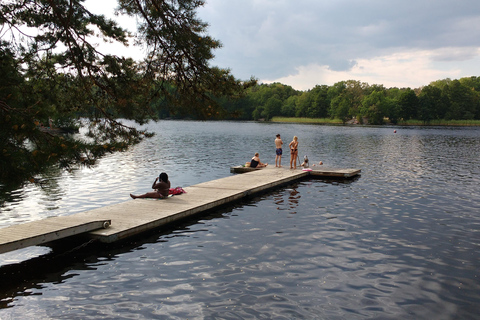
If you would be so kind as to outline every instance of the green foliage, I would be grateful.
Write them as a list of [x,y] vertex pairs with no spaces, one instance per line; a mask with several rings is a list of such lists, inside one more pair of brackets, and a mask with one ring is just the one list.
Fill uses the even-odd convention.
[[278,83],[257,85],[249,90],[243,104],[237,106],[236,112],[242,114],[243,119],[265,120],[294,117],[301,118],[326,118],[339,119],[344,123],[352,121],[362,124],[366,120],[368,124],[397,123],[405,123],[413,119],[419,119],[421,123],[428,124],[435,120],[456,120],[480,119],[480,77],[470,77],[457,80],[446,79],[436,81],[425,87],[413,89],[409,88],[386,88],[382,85],[375,84],[371,85],[354,80],[341,81],[331,86],[322,85],[306,91],[297,91],[287,86]]
[[333,124],[337,125],[343,123],[340,119],[324,118],[308,118],[286,117],[275,117],[270,120],[274,122],[296,123],[320,124]]
[[439,119],[444,117],[448,102],[442,90],[436,86],[431,85],[424,87],[418,97],[417,117],[416,118],[426,123],[434,119]]
[[398,98],[399,109],[399,117],[405,119],[403,120],[408,120],[417,117],[417,107],[419,104],[418,97],[412,89],[408,88],[401,92]]
[[[249,114],[245,112],[241,114],[248,114],[248,118],[243,119],[252,119],[256,120],[261,119],[269,120],[273,116],[283,114],[283,112],[287,112],[289,114],[295,113],[295,105],[291,103],[298,93],[298,91],[294,90],[292,87],[277,83],[271,84],[263,84],[255,86],[247,90],[248,101],[242,100],[250,105],[249,109],[253,111]],[[289,99],[290,100],[289,104],[290,110],[288,107],[284,107]],[[241,113],[237,109],[236,113]]]
[[362,105],[359,111],[362,116],[370,119],[370,123],[376,125],[383,124],[383,119],[386,112],[387,105],[384,91],[376,91],[376,90],[371,93],[363,98]]
[[[130,1],[118,0],[117,13],[135,17],[139,30],[132,36],[113,21],[91,13],[83,6],[83,1],[58,0],[54,1],[32,0],[28,1],[4,1],[0,7],[0,19],[2,34],[0,42],[0,170],[0,186],[12,181],[19,182],[33,178],[44,169],[56,164],[67,167],[80,163],[89,164],[108,152],[121,151],[151,135],[123,124],[118,119],[129,119],[141,124],[152,119],[171,117],[176,118],[214,119],[269,120],[276,117],[333,118],[345,123],[353,119],[381,125],[385,120],[395,123],[417,119],[426,124],[441,120],[480,120],[480,77],[438,80],[422,88],[386,88],[378,84],[371,85],[355,80],[340,81],[331,86],[319,85],[308,91],[299,91],[281,83],[257,84],[254,78],[244,81],[237,80],[228,70],[209,65],[215,50],[221,47],[221,43],[206,34],[207,24],[196,17],[196,10],[205,3],[200,0],[169,1],[163,0]],[[142,47],[145,56],[140,62],[128,57],[106,54],[100,51],[93,42],[96,36],[105,42],[126,44],[131,40]],[[59,129],[81,130],[82,135],[59,135]]]
[[281,112],[280,114],[286,117],[294,117],[298,98],[297,94],[292,96],[288,97],[284,103],[281,108]]
[[346,95],[341,94],[341,95],[334,97],[331,101],[330,115],[332,118],[336,118],[341,119],[344,124],[347,121],[351,118],[349,114],[349,112],[351,104]]
[[325,85],[317,85],[309,92],[312,96],[312,102],[307,110],[307,116],[314,118],[323,118],[328,117],[328,112],[330,105],[330,100],[328,96],[328,91],[329,87]]
[[277,94],[268,99],[265,104],[264,109],[262,113],[262,115],[265,119],[269,120],[273,115],[278,114],[279,114],[281,110],[282,102]]
[[[87,11],[82,1],[58,0],[54,1],[32,0],[28,1],[5,1],[0,8],[0,27],[3,39],[0,43],[0,120],[2,139],[0,143],[0,186],[12,181],[20,182],[33,177],[47,167],[56,164],[66,167],[79,163],[90,163],[107,152],[122,150],[150,135],[124,125],[117,118],[130,119],[140,123],[162,116],[191,116],[201,119],[226,117],[229,113],[217,102],[242,97],[244,91],[256,83],[254,79],[243,82],[233,77],[228,70],[208,65],[214,50],[221,47],[221,43],[206,34],[207,24],[196,18],[196,9],[205,2],[196,0],[173,1],[161,0],[134,1],[118,0],[118,13],[135,17],[139,28],[133,37],[115,22]],[[143,60],[135,62],[132,58],[102,53],[94,44],[95,36],[105,42],[127,44],[129,37],[147,53]],[[58,128],[54,131],[44,129],[52,123],[56,127],[83,128],[87,139],[76,136],[58,135]]]
[[307,117],[308,111],[312,103],[313,98],[310,92],[303,92],[298,98],[296,102],[296,109],[295,116],[298,117]]
[[450,84],[444,91],[450,102],[450,106],[446,112],[445,119],[452,119],[473,120],[478,113],[478,110],[480,110],[479,99],[480,98],[479,93],[465,86],[458,80],[453,80]]

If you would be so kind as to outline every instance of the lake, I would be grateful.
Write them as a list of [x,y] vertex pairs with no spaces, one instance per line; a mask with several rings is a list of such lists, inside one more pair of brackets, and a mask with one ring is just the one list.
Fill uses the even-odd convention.
[[160,121],[146,126],[157,135],[125,152],[108,155],[91,168],[78,168],[68,172],[53,170],[41,178],[41,183],[1,194],[0,227],[54,216],[67,215],[130,200],[129,195],[147,192],[156,176],[163,171],[168,173],[173,186],[187,186],[229,176],[231,166],[243,164],[259,151],[261,162],[275,163],[275,134],[280,133],[284,142],[283,167],[289,166],[288,144],[295,134],[299,139],[299,156],[308,155],[312,164],[321,161],[328,167],[362,169],[361,177],[349,180],[308,179],[252,197],[194,218],[119,244],[99,247],[86,243],[72,252],[61,252],[43,247],[28,248],[0,255],[0,319],[24,318],[27,313],[35,319],[373,319],[478,319],[480,300],[480,128],[330,126],[320,125],[239,122]]

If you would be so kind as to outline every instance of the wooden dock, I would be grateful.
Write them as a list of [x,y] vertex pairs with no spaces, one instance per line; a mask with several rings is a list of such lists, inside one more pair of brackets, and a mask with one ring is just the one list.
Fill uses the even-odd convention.
[[[328,168],[321,166],[317,166],[308,173],[312,176],[316,176],[332,178],[350,178],[359,175],[361,171],[360,169],[336,169]],[[260,168],[255,168],[240,166],[234,166],[236,167],[231,167],[230,172],[233,173],[245,173],[262,170],[270,170],[272,167]]]
[[[89,237],[107,243],[111,243],[167,224],[243,198],[264,191],[310,176],[341,178],[350,178],[360,174],[361,169],[331,169],[323,168],[305,172],[301,169],[293,170],[282,168],[268,167],[260,169],[246,168],[240,166],[231,168],[231,172],[247,172],[243,174],[239,174],[212,181],[202,183],[183,188],[187,193],[159,200],[155,199],[138,199],[79,213],[65,217],[48,218],[43,220],[0,229],[0,253],[21,248],[26,246],[37,245],[83,232]],[[58,225],[59,230],[55,231],[55,224],[53,219],[76,221],[76,227],[66,227]],[[104,228],[105,221],[109,224],[109,228]],[[16,239],[8,239],[7,234]],[[41,232],[41,228],[45,228],[45,233]],[[15,240],[15,245],[8,244]],[[33,237],[37,240],[27,240]],[[23,238],[20,233],[24,233]]]
[[76,235],[102,228],[108,228],[111,222],[110,220],[86,220],[75,215],[68,216],[52,217],[37,221],[15,225],[0,229],[0,253],[3,253],[31,246],[41,245],[67,237]]

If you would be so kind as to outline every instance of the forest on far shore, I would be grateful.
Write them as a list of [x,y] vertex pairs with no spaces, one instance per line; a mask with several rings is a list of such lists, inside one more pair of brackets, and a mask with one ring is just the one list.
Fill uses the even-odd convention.
[[[307,91],[296,90],[290,86],[279,83],[261,84],[248,88],[245,96],[236,100],[231,100],[226,97],[218,99],[219,104],[224,108],[229,119],[252,120],[262,120],[269,121],[273,118],[283,117],[288,118],[310,118],[339,119],[343,123],[355,121],[356,123],[383,124],[387,121],[393,124],[415,120],[423,124],[443,120],[480,120],[480,77],[472,76],[456,80],[446,79],[434,81],[428,85],[416,89],[406,88],[386,88],[382,85],[371,85],[367,83],[354,80],[341,81],[331,86],[323,85],[318,85]],[[169,115],[163,114],[162,119]]]
[[[90,166],[106,154],[125,150],[154,134],[137,126],[152,120],[173,118],[207,120],[260,120],[271,121],[273,117],[284,117],[301,121],[306,118],[315,119],[333,119],[342,123],[353,121],[372,124],[401,123],[414,119],[426,124],[437,120],[480,121],[480,79],[475,77],[439,80],[418,89],[402,88],[386,88],[382,85],[372,85],[354,80],[341,81],[330,86],[318,85],[308,91],[299,91],[281,83],[259,84],[256,78],[238,80],[230,70],[211,65],[215,50],[221,47],[221,42],[207,34],[207,24],[196,16],[196,11],[205,2],[192,0],[173,1],[161,0],[152,2],[132,1],[118,1],[117,14],[135,19],[139,27],[136,33],[129,32],[115,21],[89,11],[82,1],[57,0],[53,1],[8,1],[0,6],[2,37],[0,41],[0,168],[0,189],[9,186],[13,191],[18,184],[37,181],[37,176],[53,167],[69,169],[78,165]],[[97,41],[126,46],[130,41],[143,47],[143,57],[137,58],[107,53]],[[65,134],[78,131],[81,135]],[[131,120],[126,123],[118,119]]]

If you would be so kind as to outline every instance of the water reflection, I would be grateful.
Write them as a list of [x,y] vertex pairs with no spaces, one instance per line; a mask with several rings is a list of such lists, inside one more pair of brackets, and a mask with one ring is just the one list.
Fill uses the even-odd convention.
[[[478,248],[480,243],[479,189],[480,147],[478,129],[398,128],[395,136],[390,128],[368,128],[236,123],[162,122],[156,138],[137,146],[129,152],[108,157],[95,168],[55,178],[59,189],[48,195],[57,208],[49,211],[45,203],[35,203],[35,215],[66,214],[126,199],[129,192],[142,191],[154,171],[166,169],[175,185],[186,186],[230,175],[227,167],[245,162],[255,150],[274,159],[274,136],[278,131],[284,136],[300,136],[301,152],[332,166],[362,168],[362,177],[345,181],[311,179],[281,188],[211,212],[194,220],[177,225],[166,233],[152,233],[117,246],[101,248],[93,246],[57,260],[58,250],[19,265],[1,267],[2,291],[0,317],[17,318],[30,311],[43,318],[192,318],[294,318],[475,319],[480,296]],[[7,203],[2,209],[0,223],[6,224],[22,220],[21,214],[38,190],[19,190],[22,200],[15,204]],[[222,159],[222,167],[211,166],[212,159]],[[4,278],[12,279],[9,286],[4,286]]]
[[[294,210],[297,206],[298,208],[298,203],[301,197],[302,196],[300,194],[295,185],[293,188],[286,189],[287,194],[277,194],[275,198],[274,202],[277,206],[277,210],[287,210],[290,214],[294,214],[298,213]],[[286,200],[285,202],[285,198],[286,196]]]

